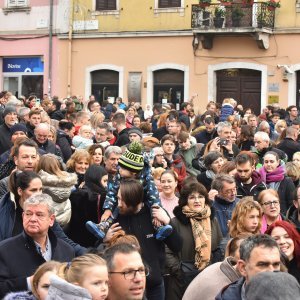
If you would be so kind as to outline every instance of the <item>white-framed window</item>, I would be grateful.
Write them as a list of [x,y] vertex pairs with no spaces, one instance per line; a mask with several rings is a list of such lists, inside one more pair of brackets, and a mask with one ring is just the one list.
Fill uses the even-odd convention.
[[118,15],[116,16],[117,18],[120,12],[120,3],[119,5],[120,0],[92,0],[93,2],[93,10],[92,14],[93,16],[102,15]]
[[158,8],[170,8],[181,7],[181,0],[158,0]]
[[27,7],[29,3],[28,2],[30,1],[26,0],[7,0],[7,6],[8,8],[23,7]]
[[154,0],[154,14],[157,15],[161,13],[178,13],[181,15],[179,16],[184,16],[184,0]]

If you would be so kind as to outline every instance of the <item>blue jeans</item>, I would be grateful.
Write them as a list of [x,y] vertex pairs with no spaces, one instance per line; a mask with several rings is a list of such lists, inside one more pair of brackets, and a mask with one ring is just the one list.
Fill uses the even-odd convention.
[[161,283],[157,285],[150,288],[147,288],[146,286],[146,296],[147,300],[163,300],[165,299],[165,295],[164,282],[165,281],[161,280]]

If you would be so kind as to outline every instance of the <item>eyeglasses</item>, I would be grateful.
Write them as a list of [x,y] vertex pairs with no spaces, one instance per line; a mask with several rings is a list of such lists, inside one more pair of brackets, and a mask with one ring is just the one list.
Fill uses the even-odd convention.
[[122,272],[109,272],[109,274],[123,274],[125,280],[131,280],[135,278],[138,272],[141,277],[145,277],[149,275],[149,269],[147,268],[143,268],[135,270],[130,270]]
[[271,205],[278,206],[279,205],[279,201],[277,200],[273,200],[275,201],[269,201],[262,204],[262,205],[267,206],[273,206]]

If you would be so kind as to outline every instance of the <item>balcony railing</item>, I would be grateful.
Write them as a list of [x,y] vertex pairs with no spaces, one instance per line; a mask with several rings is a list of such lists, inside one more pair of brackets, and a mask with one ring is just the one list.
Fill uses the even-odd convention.
[[[256,2],[251,5],[242,3],[233,3],[228,6],[224,6],[220,3],[221,4],[212,4],[204,8],[199,5],[192,5],[192,12],[191,27],[194,29],[233,29],[238,27],[249,28],[265,28],[272,29],[274,28],[275,14],[275,9],[270,8],[266,3],[262,2]],[[218,13],[221,9],[221,15],[218,15]]]

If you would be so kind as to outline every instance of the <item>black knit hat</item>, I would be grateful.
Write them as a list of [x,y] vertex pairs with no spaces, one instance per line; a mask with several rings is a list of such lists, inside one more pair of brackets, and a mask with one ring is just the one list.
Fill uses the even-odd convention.
[[27,127],[24,124],[20,123],[18,123],[14,125],[10,128],[10,133],[12,136],[15,132],[20,131],[24,132],[27,136],[28,129],[27,131]]
[[121,156],[118,163],[119,163],[120,167],[124,168],[132,172],[138,173],[139,172],[143,169],[144,165],[144,159],[142,153],[142,144],[136,141],[133,141],[128,147],[128,148]]

